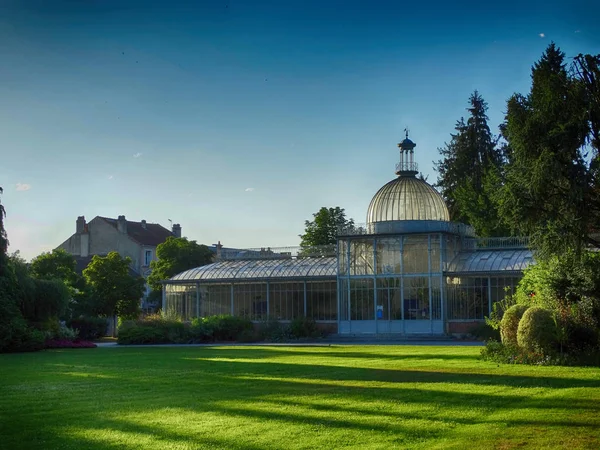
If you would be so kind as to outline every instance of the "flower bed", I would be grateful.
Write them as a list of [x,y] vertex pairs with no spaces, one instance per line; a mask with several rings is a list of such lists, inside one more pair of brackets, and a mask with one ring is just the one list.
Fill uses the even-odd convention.
[[74,341],[63,339],[54,339],[45,341],[45,348],[49,349],[64,348],[95,348],[98,346],[94,343],[89,341],[82,340],[78,340]]

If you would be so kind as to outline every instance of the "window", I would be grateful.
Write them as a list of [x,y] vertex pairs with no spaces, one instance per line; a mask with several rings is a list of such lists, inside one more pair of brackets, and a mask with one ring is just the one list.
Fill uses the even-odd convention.
[[151,261],[152,261],[152,250],[145,250],[145,266],[149,266]]

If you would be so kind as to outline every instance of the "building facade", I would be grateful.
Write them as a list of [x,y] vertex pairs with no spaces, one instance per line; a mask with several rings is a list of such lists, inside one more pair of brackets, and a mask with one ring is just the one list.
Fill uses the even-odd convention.
[[452,222],[443,198],[434,188],[416,176],[418,172],[414,159],[415,144],[407,137],[399,144],[400,160],[396,167],[396,178],[385,184],[374,196],[368,208],[366,225],[339,230],[336,248],[295,251],[251,251],[230,255],[213,264],[184,272],[164,282],[163,308],[174,312],[185,319],[223,313],[238,315],[258,321],[274,318],[285,322],[301,316],[311,317],[330,332],[349,335],[370,334],[436,335],[465,333],[488,316],[494,303],[515,287],[532,258],[526,239],[515,237],[479,239],[469,225]]
[[[117,252],[123,257],[131,258],[130,268],[133,275],[141,276],[147,278],[150,272],[150,263],[156,259],[156,247],[170,237],[181,237],[181,228],[180,224],[174,224],[171,231],[158,224],[148,223],[144,220],[138,222],[126,220],[125,216],[120,216],[116,219],[98,216],[87,223],[84,216],[77,217],[75,233],[58,247],[73,255],[77,262],[77,268],[80,273],[89,263],[94,255],[104,256],[113,251]],[[146,297],[150,288],[146,287]]]

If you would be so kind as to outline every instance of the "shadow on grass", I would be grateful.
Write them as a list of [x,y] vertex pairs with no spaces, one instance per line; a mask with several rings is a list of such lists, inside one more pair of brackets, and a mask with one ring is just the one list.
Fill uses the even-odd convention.
[[[567,388],[600,388],[600,379],[545,377],[549,371],[531,369],[542,376],[511,375],[496,373],[473,373],[478,365],[433,363],[420,369],[409,366],[410,352],[396,369],[354,367],[355,361],[344,367],[342,358],[380,358],[372,353],[334,351],[336,365],[309,364],[329,356],[329,352],[264,349],[226,350],[220,349],[181,350],[147,349],[109,353],[101,351],[83,358],[74,354],[61,358],[50,355],[44,359],[46,380],[36,381],[50,385],[48,389],[34,393],[31,398],[42,397],[67,411],[61,421],[50,416],[42,420],[19,414],[19,408],[8,419],[15,429],[30,420],[29,428],[38,427],[66,448],[137,448],[135,434],[150,437],[157,447],[163,442],[173,446],[196,448],[247,448],[256,450],[275,446],[286,447],[286,441],[261,446],[262,434],[289,427],[320,444],[327,430],[349,436],[369,437],[374,442],[394,442],[396,446],[456,438],[455,432],[469,433],[469,426],[559,429],[577,436],[597,436],[600,425],[598,390],[590,390],[588,396],[568,392]],[[183,420],[174,422],[174,429],[160,422],[160,414],[177,415],[179,410],[194,420],[201,419],[203,413],[213,413],[232,419],[224,423],[252,430],[244,442],[238,442],[215,422],[213,435],[197,432]],[[88,427],[106,434],[103,441],[68,434],[68,427],[61,433],[62,425],[70,420],[80,429]],[[142,417],[153,417],[152,423],[118,417],[135,417],[137,412]],[[131,444],[116,441],[123,432],[133,439]],[[297,362],[278,360],[279,356],[298,357]],[[50,448],[36,441],[35,448]],[[80,373],[89,373],[89,377],[83,381]],[[85,409],[88,402],[95,404],[93,408]],[[415,353],[420,358],[429,353]],[[401,360],[396,355],[383,356]],[[440,359],[436,353],[430,359]]]

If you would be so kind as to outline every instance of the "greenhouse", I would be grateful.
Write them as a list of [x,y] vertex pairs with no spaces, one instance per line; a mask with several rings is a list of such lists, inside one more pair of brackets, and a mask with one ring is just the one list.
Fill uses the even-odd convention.
[[299,317],[312,317],[323,329],[340,334],[425,334],[434,335],[462,333],[482,321],[490,313],[493,303],[500,300],[516,286],[525,268],[532,263],[532,255],[524,238],[477,238],[470,226],[450,221],[450,215],[441,195],[423,180],[416,177],[418,170],[413,158],[415,144],[408,137],[400,143],[400,162],[396,167],[396,178],[387,183],[375,194],[368,208],[366,225],[339,230],[336,247],[331,249],[257,250],[218,253],[216,263],[183,272],[164,282],[163,309],[174,313],[186,320],[218,314],[233,314],[258,322],[270,319],[289,321]]

